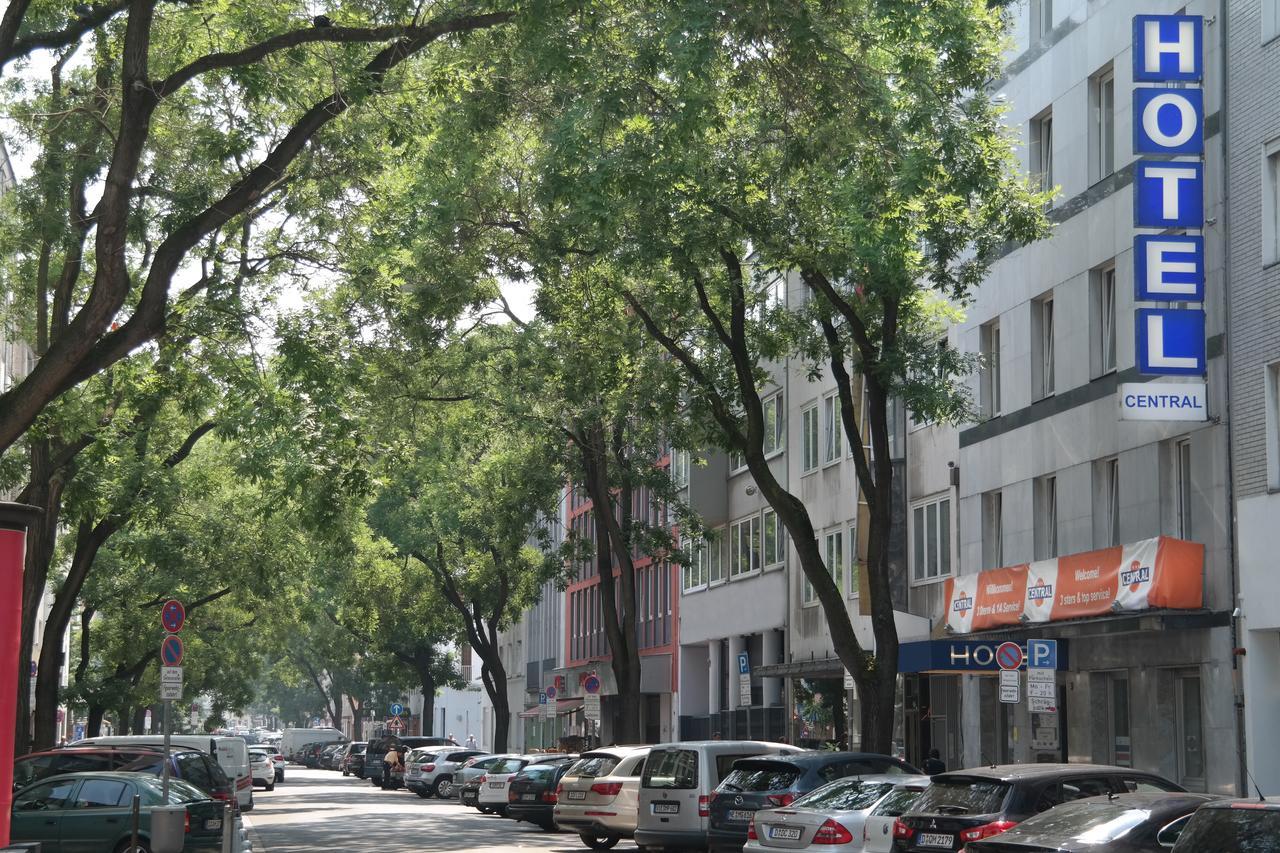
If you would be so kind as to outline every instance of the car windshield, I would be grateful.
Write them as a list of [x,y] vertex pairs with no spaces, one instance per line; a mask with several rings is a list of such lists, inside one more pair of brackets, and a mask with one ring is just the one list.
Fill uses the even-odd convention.
[[517,772],[523,768],[528,764],[528,760],[517,758],[508,758],[500,761],[491,767],[488,772],[494,774],[508,774]]
[[609,775],[618,764],[620,760],[615,756],[607,754],[585,755],[570,768],[566,775],[567,777],[590,778],[596,778]]
[[652,751],[646,763],[642,783],[644,788],[667,789],[694,789],[698,783],[698,753],[692,750],[670,749]]
[[802,774],[799,767],[768,763],[745,762],[730,772],[720,784],[717,790],[723,792],[763,792],[788,790]]
[[967,777],[936,778],[910,809],[908,814],[955,815],[971,815],[992,814],[1000,811],[1010,785],[1002,781]]
[[894,787],[890,782],[866,782],[850,779],[834,781],[796,800],[791,805],[797,808],[805,808],[823,811],[859,811],[871,808],[886,793]]
[[921,788],[899,788],[887,796],[873,812],[874,816],[891,817],[902,816],[921,794]]
[[535,780],[544,780],[554,775],[557,769],[556,765],[540,764],[526,766],[522,771],[520,771],[519,778]]
[[1242,807],[1226,808],[1206,808],[1198,811],[1179,838],[1175,850],[1184,853],[1280,853],[1280,810]]

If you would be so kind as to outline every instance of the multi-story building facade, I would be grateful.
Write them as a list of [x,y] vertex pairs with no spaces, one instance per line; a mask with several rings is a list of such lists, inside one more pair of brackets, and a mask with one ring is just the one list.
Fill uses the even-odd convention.
[[1275,724],[1280,712],[1280,616],[1274,603],[1280,600],[1280,577],[1274,569],[1275,554],[1280,553],[1280,380],[1280,190],[1280,78],[1280,4],[1248,0],[1230,0],[1222,5],[1229,99],[1222,131],[1227,140],[1225,224],[1229,230],[1227,265],[1230,283],[1227,317],[1231,371],[1232,489],[1234,493],[1239,581],[1238,657],[1242,671],[1247,763],[1254,780],[1266,794],[1280,794],[1280,768],[1274,758],[1280,749],[1280,735]]

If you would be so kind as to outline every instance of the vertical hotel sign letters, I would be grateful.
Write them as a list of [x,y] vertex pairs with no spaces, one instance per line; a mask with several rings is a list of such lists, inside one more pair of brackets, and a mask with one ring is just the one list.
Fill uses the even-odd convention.
[[[1141,375],[1203,377],[1206,371],[1205,313],[1203,308],[1205,278],[1204,213],[1204,92],[1198,85],[1203,79],[1203,17],[1188,15],[1136,15],[1133,20],[1133,131],[1134,152],[1141,157],[1135,164],[1134,193],[1134,221],[1136,228],[1160,231],[1136,236],[1134,250],[1135,300],[1139,303],[1175,303],[1173,307],[1138,306],[1135,316],[1136,366]],[[1184,385],[1188,394],[1204,391]]]

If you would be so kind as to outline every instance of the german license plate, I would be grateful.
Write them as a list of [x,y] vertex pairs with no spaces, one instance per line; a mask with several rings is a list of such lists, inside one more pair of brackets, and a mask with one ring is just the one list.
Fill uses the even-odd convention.
[[729,810],[727,814],[729,821],[746,822],[751,820],[754,814],[754,812],[747,810]]
[[795,827],[789,827],[771,826],[769,832],[769,837],[773,839],[786,840],[800,840],[802,833],[802,829]]
[[567,791],[567,799],[572,800],[585,800],[586,795],[586,791]]
[[222,826],[222,818],[213,818],[211,819],[205,819],[204,826],[206,830],[220,830]]
[[654,802],[652,805],[652,810],[654,814],[675,814],[679,812],[679,802]]
[[490,789],[500,789],[504,788],[506,783],[499,781],[494,782],[489,782],[488,785]]
[[532,793],[526,793],[521,795],[521,801],[534,801],[537,799],[537,795]]
[[954,836],[950,834],[926,833],[922,833],[919,837],[917,842],[918,846],[936,847],[949,849],[953,847],[954,841]]

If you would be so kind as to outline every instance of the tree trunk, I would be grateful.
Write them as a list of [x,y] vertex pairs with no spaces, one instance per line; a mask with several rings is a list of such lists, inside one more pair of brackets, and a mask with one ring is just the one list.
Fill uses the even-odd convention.
[[357,741],[363,740],[362,730],[363,728],[363,713],[362,703],[357,701],[353,696],[347,696],[348,702],[353,715],[352,740]]
[[88,713],[86,729],[86,737],[97,737],[101,735],[102,724],[106,710],[104,706],[91,703],[88,707]]
[[489,661],[482,659],[482,679],[494,710],[494,732],[491,753],[498,754],[507,752],[511,718],[511,711],[506,688],[506,674],[499,660],[496,674],[491,670]]
[[422,725],[422,732],[424,736],[434,735],[443,737],[447,734],[443,731],[434,733],[436,681],[432,672],[433,655],[431,649],[425,649],[420,646],[414,649],[412,657],[413,666],[419,677],[423,696]]

